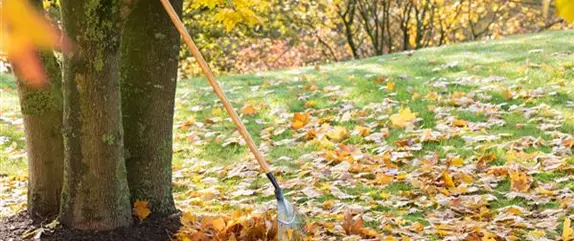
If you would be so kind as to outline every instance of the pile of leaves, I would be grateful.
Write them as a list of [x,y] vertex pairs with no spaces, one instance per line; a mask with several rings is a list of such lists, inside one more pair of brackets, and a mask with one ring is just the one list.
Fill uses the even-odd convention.
[[176,235],[177,239],[183,241],[192,241],[215,240],[219,241],[232,240],[236,240],[255,241],[260,240],[264,241],[271,240],[276,240],[277,232],[277,224],[274,220],[273,215],[269,212],[259,214],[253,213],[251,209],[240,209],[235,211],[229,216],[204,217],[200,218],[191,213],[186,213],[182,215],[181,220],[182,227]]

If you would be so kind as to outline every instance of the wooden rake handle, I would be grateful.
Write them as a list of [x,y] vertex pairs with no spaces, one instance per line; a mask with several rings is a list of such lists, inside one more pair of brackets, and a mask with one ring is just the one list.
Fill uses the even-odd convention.
[[271,171],[269,166],[258,149],[246,128],[222,90],[213,73],[186,29],[184,25],[171,4],[168,0],[160,0],[163,6],[170,17],[174,25],[182,36],[185,43],[192,54],[194,56],[212,88],[222,103],[225,109],[231,117],[250,150],[253,154],[265,173],[270,173]]

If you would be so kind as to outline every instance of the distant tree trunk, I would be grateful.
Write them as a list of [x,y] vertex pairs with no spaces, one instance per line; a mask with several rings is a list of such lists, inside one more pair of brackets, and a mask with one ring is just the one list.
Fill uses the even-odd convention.
[[[17,81],[21,109],[23,115],[28,161],[28,195],[27,208],[29,213],[35,217],[44,217],[58,213],[63,174],[63,161],[64,157],[63,140],[61,132],[62,122],[61,69],[54,55],[50,53],[40,53],[43,61],[50,85],[46,88],[40,89],[30,88],[21,80]],[[41,0],[34,0],[34,4],[41,8]]]
[[119,75],[119,50],[123,18],[127,13],[127,8],[122,3],[126,0],[91,0],[87,1],[69,0],[61,0],[61,6],[64,31],[74,40],[76,49],[73,56],[65,57],[63,62],[64,116],[65,170],[60,213],[60,222],[75,229],[90,230],[108,230],[130,225],[132,221],[129,193],[123,151],[123,137]]
[[341,9],[340,5],[337,5],[337,13],[344,24],[346,40],[351,50],[352,54],[355,59],[359,59],[360,57],[357,44],[355,42],[355,33],[353,33],[353,27],[355,18],[356,10],[356,0],[348,0],[346,3],[346,7],[344,11]]
[[[126,164],[132,201],[139,200],[148,200],[153,213],[170,214],[176,211],[173,199],[171,186],[172,170],[172,132],[179,49],[179,35],[159,1],[141,1],[137,2],[127,20],[124,30],[121,47],[121,83],[123,122],[125,135],[124,142],[126,153]],[[170,0],[181,16],[182,4],[181,0]]]

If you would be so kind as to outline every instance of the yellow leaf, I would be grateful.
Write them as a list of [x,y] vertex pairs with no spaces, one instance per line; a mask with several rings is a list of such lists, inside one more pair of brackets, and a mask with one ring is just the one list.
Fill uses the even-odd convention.
[[396,177],[397,180],[402,180],[406,179],[407,175],[407,173],[402,172],[404,173],[399,173]]
[[544,230],[541,230],[537,229],[535,230],[529,231],[528,234],[535,237],[540,238],[544,237],[546,234]]
[[185,226],[187,224],[193,224],[198,222],[198,218],[194,214],[187,212],[183,214],[180,219],[180,223]]
[[333,200],[331,199],[324,201],[322,205],[323,209],[328,210],[332,208],[334,204]]
[[202,226],[205,228],[212,228],[213,230],[220,231],[225,229],[226,225],[224,219],[221,217],[205,217],[202,221]]
[[241,113],[245,114],[246,115],[253,115],[257,112],[255,108],[250,104],[248,104],[244,105],[241,109]]
[[456,119],[455,119],[452,124],[456,127],[464,127],[468,126],[468,122],[466,120]]
[[349,134],[348,130],[344,127],[340,126],[336,126],[333,130],[328,133],[327,134],[327,135],[331,141],[332,140],[336,142],[339,142],[345,139],[349,136]]
[[457,157],[450,159],[450,162],[449,162],[451,166],[455,166],[459,167],[463,165],[464,163],[464,159],[463,159],[459,157]]
[[355,129],[359,134],[360,135],[364,137],[369,135],[370,133],[370,128],[361,126],[356,126]]
[[469,175],[465,173],[459,173],[457,177],[461,180],[466,183],[472,183],[473,181],[473,180],[472,176]]
[[386,86],[387,90],[389,91],[393,91],[395,87],[396,84],[393,82],[388,82]]
[[388,199],[391,195],[389,193],[385,192],[382,192],[378,195],[383,199]]
[[530,188],[530,183],[529,178],[527,174],[518,170],[510,170],[509,173],[510,178],[511,182],[511,188],[513,191],[520,192],[527,192]]
[[302,128],[306,126],[310,121],[310,113],[295,113],[293,119],[293,121],[291,127],[292,129],[297,130]]
[[428,100],[437,100],[439,96],[437,92],[432,92],[428,94],[425,98]]
[[36,52],[36,48],[48,49],[55,48],[63,50],[68,50],[70,40],[66,38],[60,38],[60,32],[46,21],[40,13],[25,0],[4,0],[0,5],[0,49],[5,52],[9,60],[14,63],[15,72],[30,85],[34,87],[42,87],[46,82],[46,73]]
[[538,187],[536,190],[539,194],[548,195],[554,195],[554,192],[550,190],[548,190],[542,187]]
[[562,238],[563,241],[567,241],[572,240],[574,239],[573,233],[573,229],[571,227],[571,220],[567,217],[565,217],[563,225]]
[[212,115],[216,116],[221,115],[223,114],[223,110],[219,108],[213,108],[211,111],[211,115]]
[[393,182],[394,178],[393,176],[386,175],[382,173],[377,173],[376,177],[375,178],[375,183],[381,185],[385,185]]
[[397,128],[403,128],[414,121],[416,118],[416,113],[410,112],[412,111],[408,108],[404,109],[402,109],[396,114],[391,115],[390,119],[392,124],[392,127]]
[[556,0],[556,7],[558,15],[566,20],[570,22],[574,22],[574,1],[570,0]]
[[148,201],[144,201],[138,200],[134,202],[134,206],[132,210],[134,215],[135,216],[139,218],[141,222],[142,221],[145,220],[151,213],[151,212],[148,206]]
[[313,108],[317,106],[317,102],[314,100],[310,100],[306,102],[305,101],[304,107],[307,108]]
[[451,175],[448,172],[444,171],[443,170],[442,176],[444,183],[447,187],[454,187],[456,186]]

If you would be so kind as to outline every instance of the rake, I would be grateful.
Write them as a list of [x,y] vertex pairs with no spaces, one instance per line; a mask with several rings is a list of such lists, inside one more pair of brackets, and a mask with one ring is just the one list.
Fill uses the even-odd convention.
[[171,4],[168,0],[160,0],[163,6],[170,17],[174,25],[182,36],[185,43],[196,60],[214,91],[233,121],[242,137],[244,138],[247,145],[262,169],[274,187],[278,211],[278,238],[280,241],[287,240],[300,240],[304,231],[304,227],[305,223],[304,216],[297,211],[284,196],[280,186],[273,174],[268,163],[266,162],[243,123],[222,90],[213,73],[186,29],[184,25]]

